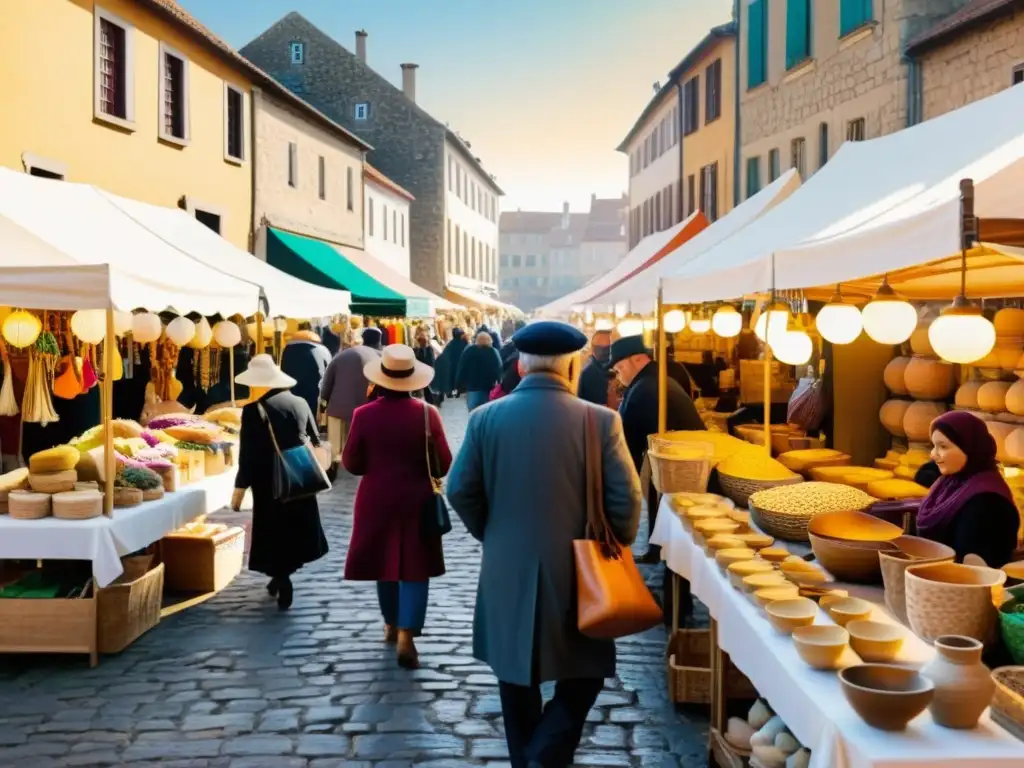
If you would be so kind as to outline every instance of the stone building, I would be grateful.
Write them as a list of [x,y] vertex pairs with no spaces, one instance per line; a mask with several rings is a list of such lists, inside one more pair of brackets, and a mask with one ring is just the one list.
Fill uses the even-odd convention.
[[397,87],[367,64],[367,33],[356,32],[354,54],[297,13],[291,12],[241,49],[242,54],[293,92],[374,147],[367,157],[373,166],[414,196],[409,213],[411,277],[417,284],[439,294],[450,288],[464,292],[492,293],[496,292],[499,199],[503,192],[467,142],[416,104],[416,64],[402,64],[402,88]]
[[974,0],[967,5],[942,19],[909,42],[907,52],[917,64],[918,78],[912,83],[920,119],[930,119],[1024,82],[1024,3],[1019,0]]
[[367,252],[406,278],[410,278],[410,248],[409,227],[410,205],[415,199],[410,193],[368,163],[363,168],[364,198],[363,202],[365,239]]
[[903,57],[907,42],[942,18],[969,4],[973,0],[791,0],[787,3],[764,0],[742,0],[737,3],[739,19],[740,161],[744,180],[742,194],[746,198],[793,166],[806,179],[825,163],[843,141],[868,139],[897,131],[917,121],[908,101],[912,64]]

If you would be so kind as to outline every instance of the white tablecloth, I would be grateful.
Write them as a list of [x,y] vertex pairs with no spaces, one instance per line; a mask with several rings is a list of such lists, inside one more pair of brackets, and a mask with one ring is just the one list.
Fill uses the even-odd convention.
[[[718,624],[718,643],[792,731],[795,737],[812,751],[811,768],[1024,768],[1024,744],[993,723],[986,712],[975,731],[956,731],[936,725],[927,711],[911,722],[904,733],[883,732],[865,724],[847,702],[835,672],[813,670],[800,659],[790,637],[776,633],[761,610],[746,595],[733,587],[718,565],[697,545],[667,501],[663,501],[651,540],[662,547],[662,556],[671,570],[690,581],[692,592],[705,604]],[[927,662],[936,651],[909,631],[898,662],[920,666]],[[881,589],[840,586],[874,603],[873,620],[896,622],[885,608]],[[831,624],[831,619],[820,609],[815,624]],[[849,649],[847,663],[859,663],[859,658]]]
[[37,520],[17,520],[6,515],[0,516],[0,559],[63,559],[92,561],[94,578],[100,587],[110,584],[123,572],[120,558],[145,547],[200,516],[211,513],[229,504],[234,484],[235,472],[231,471],[184,486],[158,500],[147,502],[135,507],[115,509],[112,516],[79,521],[48,518]]

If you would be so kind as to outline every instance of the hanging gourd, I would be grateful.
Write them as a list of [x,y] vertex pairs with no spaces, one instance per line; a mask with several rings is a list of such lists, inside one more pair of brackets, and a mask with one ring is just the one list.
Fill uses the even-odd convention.
[[42,325],[39,319],[31,313],[24,310],[16,310],[6,317],[3,323],[1,332],[7,343],[16,348],[21,349],[27,348],[36,342],[42,329]]
[[184,347],[196,336],[196,325],[190,320],[182,315],[173,319],[168,325],[166,329],[167,338],[179,347]]
[[214,339],[219,346],[223,348],[230,348],[238,345],[241,341],[241,331],[237,325],[233,321],[223,320],[212,327]]
[[140,344],[148,344],[156,341],[160,338],[162,331],[162,324],[159,316],[155,314],[146,312],[133,315],[132,328],[133,341]]
[[70,327],[73,334],[81,341],[87,344],[98,344],[105,338],[106,330],[106,314],[104,310],[80,310],[73,313],[70,319]]
[[201,317],[195,324],[195,331],[193,339],[189,342],[189,346],[194,349],[204,349],[209,346],[213,338],[213,331],[208,321],[205,317]]

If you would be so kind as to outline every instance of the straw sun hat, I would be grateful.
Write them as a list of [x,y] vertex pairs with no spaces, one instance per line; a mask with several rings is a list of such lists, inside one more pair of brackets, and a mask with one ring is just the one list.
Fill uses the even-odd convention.
[[372,383],[387,389],[403,392],[412,392],[422,389],[428,385],[434,377],[434,369],[416,360],[414,351],[411,347],[401,344],[384,347],[379,360],[373,360],[364,367],[364,375]]
[[272,356],[268,354],[260,354],[255,356],[250,360],[247,370],[236,376],[235,382],[241,385],[260,388],[277,389],[286,389],[294,387],[297,383],[295,379],[287,375],[276,365]]

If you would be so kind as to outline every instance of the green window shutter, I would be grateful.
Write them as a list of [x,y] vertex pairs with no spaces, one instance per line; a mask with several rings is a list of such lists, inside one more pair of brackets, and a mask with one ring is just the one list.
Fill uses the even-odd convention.
[[748,50],[748,88],[754,88],[764,83],[767,78],[767,36],[768,32],[767,17],[767,8],[768,0],[752,0],[748,7],[748,28],[747,32]]
[[840,37],[844,36],[873,20],[873,0],[840,0]]
[[747,197],[748,199],[759,192],[761,187],[760,182],[760,157],[752,157],[747,159],[746,175]]
[[809,58],[811,54],[811,33],[810,0],[787,0],[786,60],[786,69],[790,69]]

